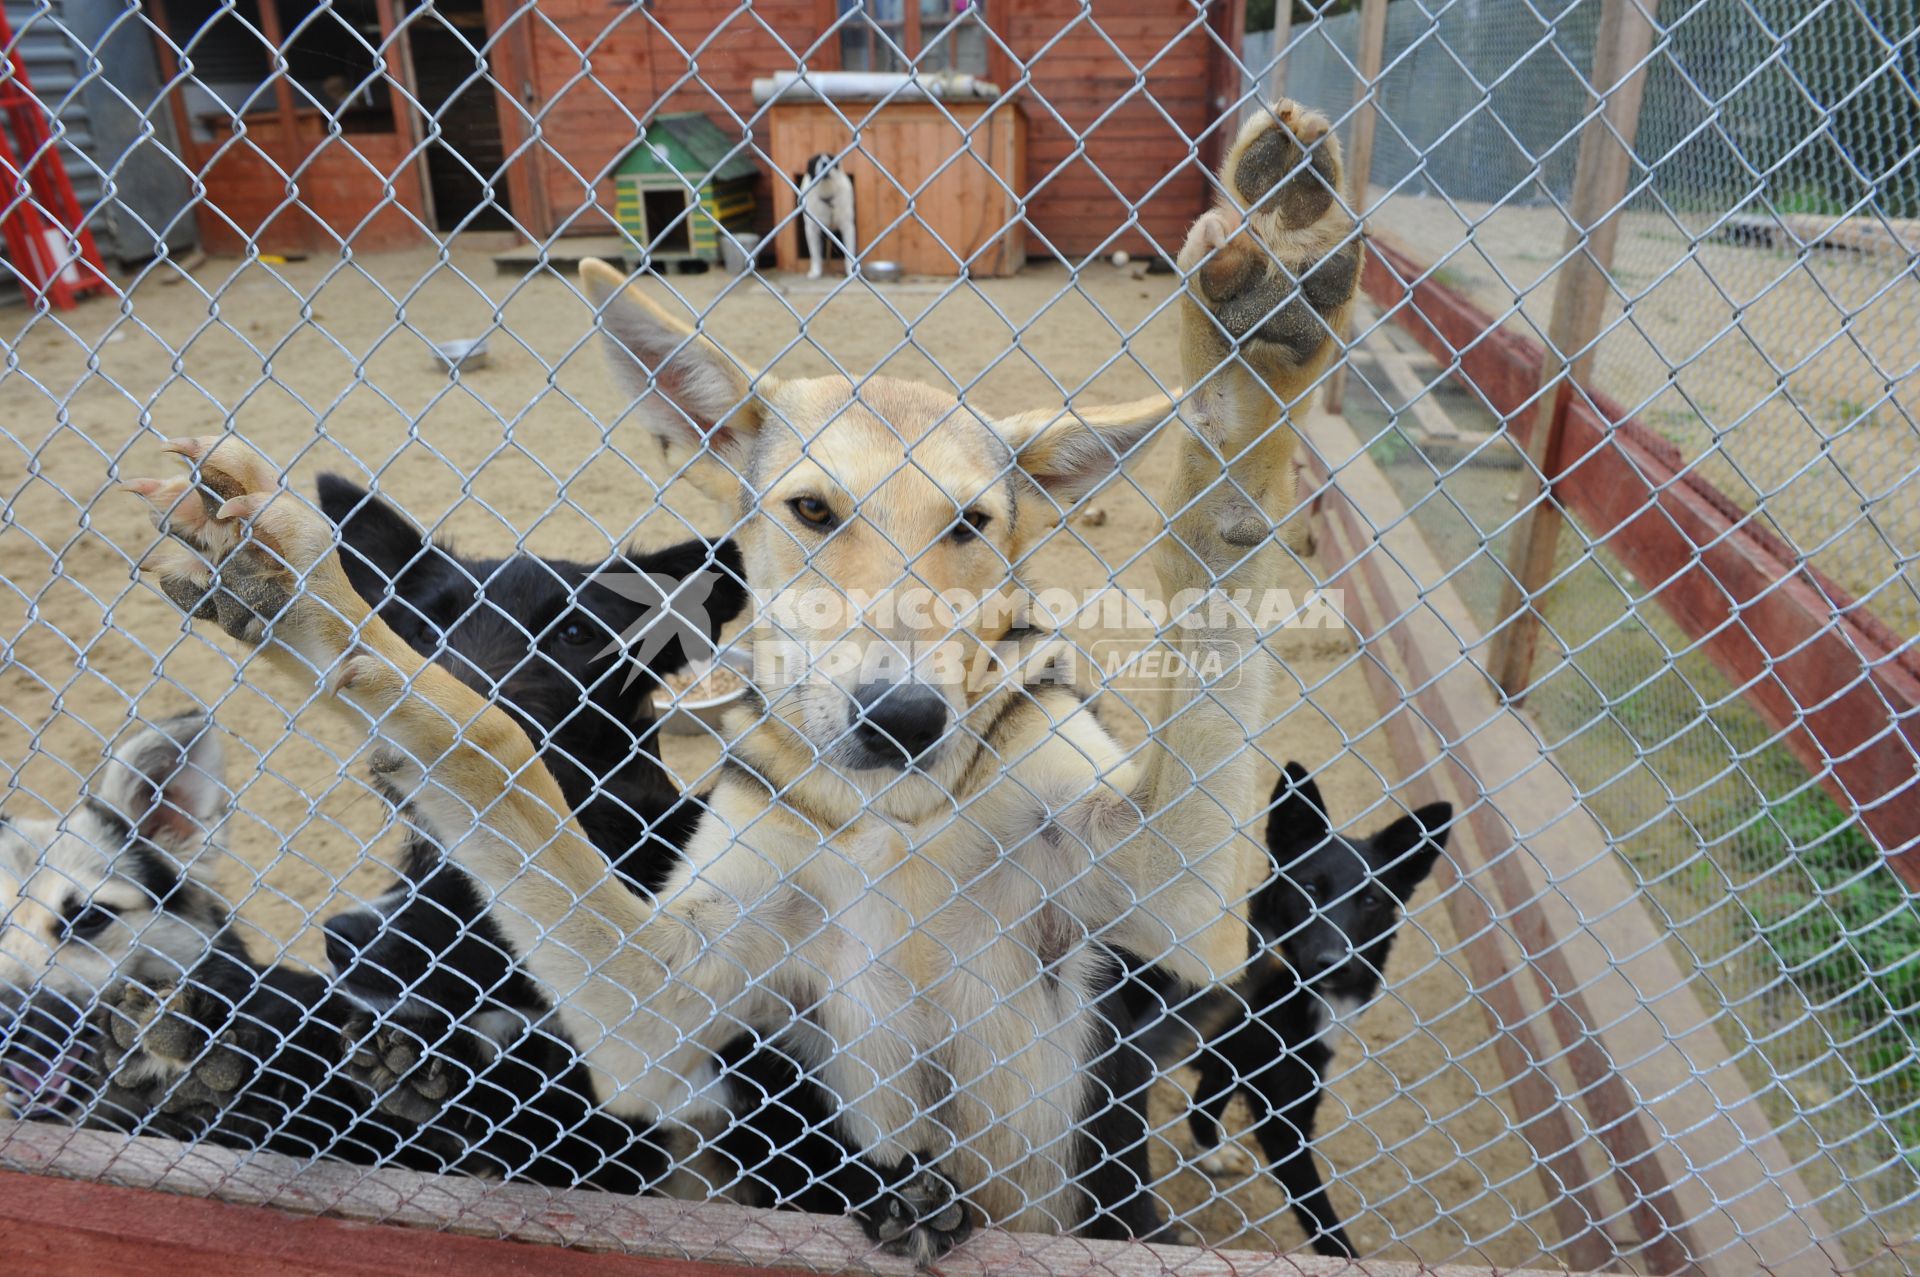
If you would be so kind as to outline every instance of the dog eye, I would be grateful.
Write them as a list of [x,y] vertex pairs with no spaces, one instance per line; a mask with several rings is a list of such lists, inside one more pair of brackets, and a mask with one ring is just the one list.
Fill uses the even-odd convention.
[[825,501],[813,496],[800,496],[788,502],[789,507],[799,519],[810,526],[823,530],[833,527],[837,522],[833,510]]
[[598,636],[596,627],[585,619],[573,618],[565,621],[556,628],[555,635],[562,643],[578,646],[594,641]]
[[991,516],[981,511],[973,510],[965,512],[960,522],[956,522],[949,535],[955,543],[966,543],[983,534],[991,522]]
[[76,902],[68,907],[63,920],[64,938],[71,939],[90,940],[102,934],[119,917],[119,911],[111,906],[89,902]]

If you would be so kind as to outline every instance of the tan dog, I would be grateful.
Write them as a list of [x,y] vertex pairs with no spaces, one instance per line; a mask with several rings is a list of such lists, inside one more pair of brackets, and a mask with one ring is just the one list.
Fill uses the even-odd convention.
[[1210,628],[1169,628],[1163,641],[1193,669],[1222,654],[1238,665],[1234,716],[1197,676],[1170,678],[1153,697],[1157,731],[1131,758],[1071,691],[1044,678],[1053,640],[991,607],[912,608],[909,591],[987,597],[1019,586],[1013,569],[1060,524],[1061,508],[1105,479],[1156,427],[1172,419],[1181,444],[1152,558],[1166,599],[1277,585],[1276,527],[1292,509],[1290,410],[1297,411],[1323,370],[1360,273],[1359,233],[1341,205],[1338,149],[1324,119],[1285,102],[1243,128],[1222,172],[1227,201],[1198,220],[1180,256],[1192,282],[1181,312],[1188,395],[1177,413],[1165,397],[1086,413],[1042,410],[995,422],[938,390],[888,379],[758,380],[598,262],[582,270],[640,418],[665,437],[702,441],[739,475],[744,516],[737,535],[751,586],[844,606],[769,608],[754,636],[797,658],[757,672],[761,699],[729,723],[730,757],[683,865],[654,901],[627,890],[569,818],[559,790],[513,721],[400,642],[359,600],[334,557],[332,529],[238,440],[177,443],[196,479],[134,483],[171,537],[146,563],[178,604],[281,660],[301,662],[373,723],[389,777],[460,865],[497,894],[496,920],[551,997],[613,1112],[688,1119],[725,1098],[714,1049],[746,1026],[784,1043],[838,1100],[841,1130],[889,1190],[860,1211],[875,1237],[925,1261],[943,1252],[970,1224],[962,1199],[993,1224],[1056,1232],[1083,1220],[1079,1131],[1112,950],[1125,950],[1197,985],[1232,977],[1248,957],[1244,902],[1266,873],[1265,858],[1239,835],[1257,809],[1249,734],[1263,726],[1268,663],[1245,614]]

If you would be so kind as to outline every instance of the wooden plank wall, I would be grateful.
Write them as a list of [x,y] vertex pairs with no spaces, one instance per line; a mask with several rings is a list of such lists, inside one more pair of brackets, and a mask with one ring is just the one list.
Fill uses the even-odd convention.
[[[923,1277],[909,1260],[875,1252],[853,1219],[429,1175],[203,1147],[1,1119],[0,1174],[0,1257],[44,1253],[50,1274],[200,1270],[221,1274],[438,1274],[485,1277],[497,1272],[600,1274],[614,1269],[641,1277],[780,1277],[799,1272],[862,1277]],[[1494,1277],[1492,1269],[1150,1245],[988,1230],[979,1231],[937,1264],[941,1277]],[[59,1266],[70,1252],[61,1240],[76,1230],[90,1263]],[[347,1222],[343,1226],[301,1227],[314,1215]],[[285,1262],[246,1266],[256,1253]],[[1522,1270],[1502,1270],[1502,1277],[1548,1277]],[[47,1188],[49,1176],[77,1182]]]
[[[306,141],[287,144],[256,131],[251,146],[191,147],[206,187],[204,201],[195,208],[202,247],[214,254],[241,254],[250,242],[264,252],[337,253],[344,240],[358,253],[412,247],[427,242],[425,203],[418,165],[409,160],[410,143],[398,134],[350,134],[323,143],[314,151]],[[299,204],[289,204],[289,181],[297,187]]]
[[[993,24],[1013,55],[1009,84],[1029,121],[1027,251],[1036,257],[1124,249],[1137,255],[1158,248],[1175,253],[1208,188],[1195,148],[1214,122],[1206,99],[1209,47],[1203,13],[1185,0],[1158,0],[1089,10],[1075,0],[998,0]],[[545,228],[562,233],[609,234],[612,218],[611,168],[637,137],[637,124],[655,111],[703,111],[735,136],[748,129],[764,152],[771,145],[771,123],[750,103],[751,80],[777,71],[836,65],[823,39],[816,0],[757,0],[750,11],[698,0],[655,0],[648,6],[609,7],[604,0],[544,0],[538,9],[509,10],[495,47],[495,74],[507,85],[522,81],[542,125],[537,168]],[[770,177],[761,186],[768,208],[779,202]]]
[[1725,1277],[1834,1273],[1844,1264],[1816,1201],[1775,1134],[1694,986],[1600,828],[1526,719],[1507,705],[1479,658],[1485,638],[1388,483],[1344,419],[1318,413],[1306,428],[1326,518],[1319,545],[1367,655],[1360,663],[1373,685],[1411,801],[1446,796],[1462,814],[1443,872],[1455,879],[1445,897],[1491,1027],[1500,1037],[1522,1133],[1534,1147],[1574,1263]]

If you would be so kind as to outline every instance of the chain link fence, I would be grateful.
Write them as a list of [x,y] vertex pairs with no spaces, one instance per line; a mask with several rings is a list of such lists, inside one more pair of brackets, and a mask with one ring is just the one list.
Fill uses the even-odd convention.
[[[91,297],[61,308],[12,240],[0,435],[0,751],[10,774],[0,838],[0,1010],[12,1123],[0,1127],[0,1165],[583,1246],[834,1268],[793,1220],[853,1214],[885,1241],[941,1246],[961,1228],[925,1171],[955,1179],[972,1217],[1036,1232],[1451,1264],[1630,1271],[1908,1271],[1918,1255],[1920,917],[1888,832],[1914,810],[1915,558],[1913,6],[1886,2],[1393,0],[1371,51],[1360,6],[1294,5],[1279,32],[1239,34],[1241,6],[986,0],[597,3],[9,4],[13,86],[46,139],[9,114],[11,222],[47,206],[44,156],[59,155],[112,272]],[[1145,764],[1188,736],[1153,721],[1182,631],[1157,593],[1184,433],[1180,249],[1233,136],[1279,86],[1372,155],[1351,197],[1374,239],[1359,306],[1317,393],[1344,379],[1337,413],[1298,406],[1303,537],[1279,538],[1257,644],[1204,673],[1232,744],[1169,805],[1164,827],[1252,786],[1211,853],[1263,868],[1235,890],[1265,939],[1235,981],[1183,983],[1206,928],[1184,914],[1148,949],[1074,911],[1080,883],[915,879],[957,833],[978,833],[1009,862],[1092,837],[1045,822],[1012,833],[966,802],[887,808],[908,782],[972,794],[859,677],[832,704],[780,696],[763,644],[819,597],[938,590],[962,555],[1000,551],[1062,628],[1075,712],[983,766],[1000,787],[1063,737],[1104,765]],[[789,989],[718,999],[699,1027],[714,1054],[668,1106],[592,1051],[619,1040],[665,1056],[682,1040],[537,967],[568,922],[479,885],[431,805],[306,678],[193,625],[132,570],[157,538],[115,483],[156,472],[164,439],[224,432],[259,448],[339,531],[348,578],[402,641],[514,714],[614,881],[672,897],[676,866],[782,818],[814,821],[782,884],[844,861],[859,883],[805,935],[805,961],[850,973],[807,1004]],[[1625,87],[1592,84],[1611,8],[1651,20],[1650,51],[1627,66],[1639,104],[1582,394],[1607,428],[1549,454],[1539,353],[1509,395],[1487,361],[1556,332],[1559,287],[1602,237],[1577,233],[1583,132]],[[836,430],[907,420],[893,377],[932,386],[941,427],[1163,396],[1158,430],[1105,479],[1050,487],[1044,531],[1009,551],[1011,460],[880,433],[849,449]],[[690,343],[652,349],[575,267],[611,259],[757,382],[760,410],[805,438],[770,471],[728,449],[742,419],[688,403]],[[1529,596],[1542,634],[1518,701],[1493,676],[1543,466],[1572,517]],[[849,179],[853,227],[820,200],[822,274],[802,230],[824,155]],[[754,741],[783,722],[803,737],[833,713],[832,740],[787,774]],[[846,378],[831,427],[773,384]],[[963,996],[952,989],[1009,941],[1038,950]],[[773,818],[723,803],[756,772],[781,796]],[[1000,749],[992,728],[958,719],[935,749]],[[1654,577],[1644,548],[1683,525],[1693,549]],[[641,348],[638,382],[610,373],[599,331]],[[1813,598],[1814,627],[1775,644],[1773,610]],[[740,468],[788,527],[773,539],[737,493]],[[1745,596],[1721,556],[1738,549],[1777,577]],[[568,1226],[512,1187],[578,1189]],[[629,1220],[595,1203],[657,1199],[703,1209]],[[1058,1251],[972,1241],[1006,1263],[1058,1267]],[[863,793],[845,822],[811,810],[838,783]],[[878,530],[809,543],[816,515]],[[663,394],[707,436],[657,430]],[[848,1076],[897,1035],[896,1073]],[[1156,1250],[1165,1268],[1204,1268],[1201,1250]],[[611,898],[566,884],[582,917]],[[1290,314],[1312,280],[1261,308]]]

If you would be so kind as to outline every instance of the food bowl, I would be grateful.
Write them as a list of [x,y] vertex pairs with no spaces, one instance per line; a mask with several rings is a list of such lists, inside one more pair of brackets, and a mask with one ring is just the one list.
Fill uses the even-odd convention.
[[662,733],[695,737],[718,731],[725,710],[747,697],[749,687],[750,654],[729,649],[714,660],[693,662],[685,672],[667,679],[668,687],[654,692],[654,703]]
[[861,269],[861,273],[871,282],[884,284],[897,282],[902,278],[903,272],[899,263],[892,261],[878,261],[865,264]]

